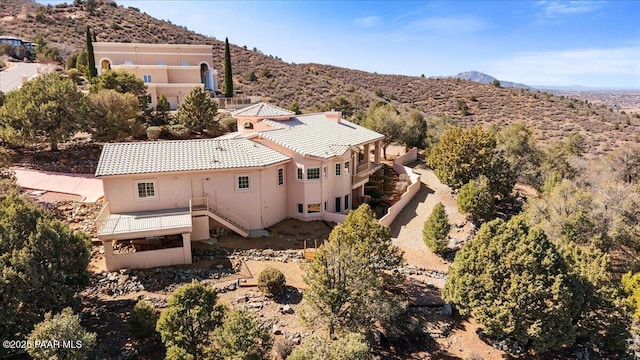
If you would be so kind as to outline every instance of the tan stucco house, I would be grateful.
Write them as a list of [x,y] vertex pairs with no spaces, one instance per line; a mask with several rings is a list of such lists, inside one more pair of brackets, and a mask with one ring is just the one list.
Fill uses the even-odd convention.
[[[98,237],[104,243],[106,263],[109,270],[191,263],[191,241],[209,239],[212,232],[233,231],[245,237],[265,235],[265,228],[285,219],[343,221],[347,211],[361,203],[364,197],[364,185],[372,173],[380,167],[382,135],[342,119],[340,112],[333,112],[299,115],[265,103],[260,103],[231,113],[237,120],[239,132],[212,139],[105,144],[95,175],[102,179],[106,203],[97,220]],[[117,255],[113,252],[113,242],[136,240],[148,242],[161,242],[169,238],[177,240],[178,246],[168,249]]]
[[158,96],[165,95],[173,109],[177,108],[187,94],[195,87],[201,87],[206,90],[215,90],[217,86],[217,73],[213,67],[212,45],[162,44],[124,43],[110,42],[93,42],[96,65],[99,74],[109,69],[130,72],[143,81],[147,86],[151,101],[151,106],[155,107]]

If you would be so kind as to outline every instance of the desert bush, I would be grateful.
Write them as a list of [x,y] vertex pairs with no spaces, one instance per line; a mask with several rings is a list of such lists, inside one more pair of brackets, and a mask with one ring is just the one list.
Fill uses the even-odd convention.
[[65,342],[75,345],[74,347],[38,346],[28,347],[27,351],[32,358],[38,360],[52,359],[79,360],[88,358],[88,357],[96,343],[96,333],[87,332],[81,325],[79,317],[73,314],[71,308],[65,308],[62,312],[51,317],[49,313],[42,322],[37,324],[32,332],[29,334],[28,341],[33,344],[37,341],[42,342],[49,342],[59,341],[60,343]]
[[266,268],[259,274],[258,281],[258,286],[264,293],[268,295],[277,297],[281,296],[285,289],[286,285],[286,279],[284,275],[280,270],[273,268]]
[[325,359],[340,360],[367,360],[372,359],[371,349],[365,338],[362,334],[354,333],[349,333],[340,337],[336,340],[332,340],[328,337],[316,335],[312,336],[299,346],[295,348],[287,360],[321,360]]
[[76,84],[80,84],[82,81],[82,77],[81,79],[80,73],[77,69],[73,68],[74,69],[69,69],[67,72],[68,77]]
[[156,325],[158,317],[154,307],[151,303],[144,301],[140,301],[134,306],[129,319],[127,322],[127,326],[130,332],[134,337],[141,338],[146,338],[156,334]]
[[289,340],[282,337],[275,340],[273,344],[272,353],[273,357],[277,360],[285,360],[290,355],[293,350],[293,343]]
[[176,125],[170,125],[166,127],[167,132],[170,138],[175,139],[186,139],[190,136],[191,132],[188,128],[183,125],[179,124],[174,124]]
[[157,140],[158,140],[163,130],[162,127],[152,126],[148,128],[147,129],[146,131],[148,139],[152,141]]

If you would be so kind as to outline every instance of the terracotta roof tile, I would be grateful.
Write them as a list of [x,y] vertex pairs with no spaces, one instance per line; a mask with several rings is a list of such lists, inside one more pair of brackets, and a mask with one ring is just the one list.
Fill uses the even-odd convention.
[[266,166],[289,160],[289,157],[256,142],[246,139],[200,139],[194,140],[159,141],[153,142],[110,143],[104,145],[95,175],[100,176],[184,171],[259,167]]

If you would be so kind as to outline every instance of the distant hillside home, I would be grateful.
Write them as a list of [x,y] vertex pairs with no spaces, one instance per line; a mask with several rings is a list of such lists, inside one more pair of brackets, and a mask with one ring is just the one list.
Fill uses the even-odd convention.
[[19,38],[7,36],[0,36],[0,44],[9,44],[13,46],[22,46],[31,51],[35,50],[34,49],[33,43],[28,41],[25,41]]
[[215,90],[217,86],[217,73],[213,66],[212,46],[208,45],[126,43],[102,42],[94,42],[93,46],[97,69],[99,74],[109,69],[130,72],[146,83],[151,100],[151,106],[156,107],[158,95],[165,95],[173,109],[177,108],[186,95],[195,87],[202,87],[206,90]]
[[[138,268],[191,263],[191,241],[209,239],[211,233],[233,231],[245,237],[266,235],[264,229],[285,219],[344,221],[346,212],[364,202],[364,185],[374,171],[380,168],[382,135],[342,119],[340,111],[301,115],[264,103],[260,103],[231,113],[237,120],[239,131],[214,139],[121,143],[106,144],[103,148],[95,176],[102,179],[106,203],[97,220],[98,236],[104,245],[107,269]],[[158,248],[173,242],[174,247],[134,253],[114,254],[114,241],[126,244],[134,241]]]

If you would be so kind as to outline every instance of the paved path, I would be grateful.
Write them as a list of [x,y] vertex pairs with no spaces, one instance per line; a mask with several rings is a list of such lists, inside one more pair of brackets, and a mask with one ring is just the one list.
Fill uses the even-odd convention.
[[21,86],[23,82],[23,78],[30,79],[39,74],[40,64],[34,63],[11,63],[10,67],[0,73],[0,91],[5,93],[12,90],[16,89]]
[[49,172],[35,170],[17,167],[10,168],[15,172],[18,184],[23,188],[78,195],[82,197],[82,201],[87,202],[95,202],[103,196],[102,180],[95,178],[93,174],[73,174]]

